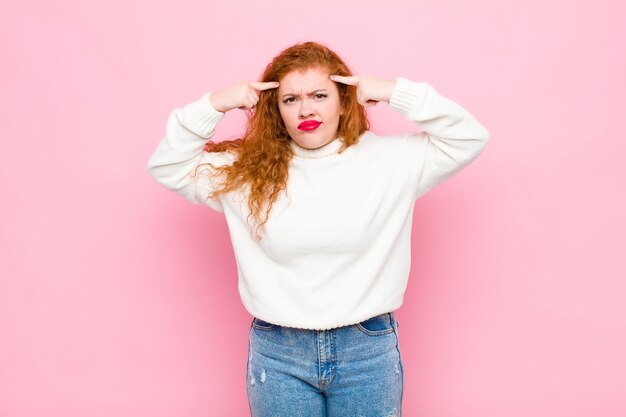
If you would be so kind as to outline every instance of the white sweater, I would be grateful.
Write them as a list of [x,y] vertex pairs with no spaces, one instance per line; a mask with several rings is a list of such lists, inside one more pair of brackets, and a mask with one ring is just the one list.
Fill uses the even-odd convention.
[[399,77],[388,105],[415,123],[425,131],[383,137],[367,130],[358,142],[339,155],[340,138],[318,149],[308,150],[290,142],[296,154],[290,163],[287,192],[274,204],[261,241],[253,241],[246,219],[249,213],[244,191],[224,193],[217,200],[206,200],[214,184],[205,174],[193,178],[188,175],[199,163],[211,161],[216,165],[233,162],[232,153],[209,153],[203,151],[204,143],[214,135],[216,126],[224,114],[211,106],[209,91],[197,101],[172,111],[167,122],[166,133],[148,163],[149,172],[158,182],[195,203],[201,203],[225,214],[238,268],[238,288],[244,306],[251,315],[274,324],[305,329],[328,329],[357,323],[382,313],[393,311],[402,305],[411,263],[411,230],[415,200],[466,166],[479,155],[489,139],[489,133],[470,113],[455,102],[442,96],[427,82],[415,82]]

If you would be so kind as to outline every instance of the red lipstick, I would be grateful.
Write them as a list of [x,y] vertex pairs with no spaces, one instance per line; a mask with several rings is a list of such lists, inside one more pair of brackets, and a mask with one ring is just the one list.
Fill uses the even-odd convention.
[[309,120],[301,123],[298,127],[299,130],[304,130],[309,131],[314,130],[319,127],[322,123],[314,120]]

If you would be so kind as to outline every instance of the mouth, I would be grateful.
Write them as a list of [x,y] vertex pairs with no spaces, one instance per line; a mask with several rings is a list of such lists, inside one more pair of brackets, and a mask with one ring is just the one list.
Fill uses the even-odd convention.
[[310,121],[305,121],[298,125],[298,129],[300,130],[311,131],[317,129],[321,124],[322,123],[314,120],[308,120]]

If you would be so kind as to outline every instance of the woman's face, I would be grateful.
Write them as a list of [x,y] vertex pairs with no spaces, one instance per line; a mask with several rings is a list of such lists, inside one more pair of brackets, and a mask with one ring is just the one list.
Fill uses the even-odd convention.
[[279,80],[280,84],[278,91],[278,107],[284,123],[290,136],[298,145],[310,149],[318,148],[330,142],[337,137],[340,115],[344,114],[341,108],[339,92],[334,82],[329,79],[329,73],[322,68],[311,68],[304,71],[292,71]]

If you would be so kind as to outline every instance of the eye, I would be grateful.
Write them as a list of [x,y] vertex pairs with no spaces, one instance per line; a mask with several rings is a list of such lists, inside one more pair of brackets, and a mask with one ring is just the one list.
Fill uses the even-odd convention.
[[326,98],[327,96],[327,94],[322,93],[318,93],[317,95],[316,93],[316,98]]
[[292,102],[289,100],[293,100],[295,98],[291,97],[289,97],[285,99],[284,98],[283,103],[285,103],[286,104]]

